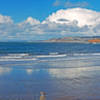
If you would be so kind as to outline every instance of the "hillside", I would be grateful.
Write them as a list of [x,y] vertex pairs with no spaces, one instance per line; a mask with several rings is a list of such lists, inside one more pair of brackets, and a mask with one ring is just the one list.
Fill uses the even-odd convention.
[[47,42],[62,42],[75,43],[73,42],[78,43],[100,43],[100,37],[66,37],[62,38],[55,38],[44,41]]

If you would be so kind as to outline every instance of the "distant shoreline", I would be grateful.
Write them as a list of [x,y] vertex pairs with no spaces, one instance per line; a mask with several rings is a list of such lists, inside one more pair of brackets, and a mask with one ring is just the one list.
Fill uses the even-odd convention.
[[83,43],[88,44],[86,43],[91,43],[95,44],[96,43],[100,43],[100,36],[95,36],[97,37],[67,37],[59,38],[55,38],[44,40],[39,40],[25,41],[0,41],[0,43]]
[[51,43],[56,42],[57,43],[58,42],[71,43],[100,43],[100,37],[65,37],[63,38],[56,38],[48,40],[43,41],[46,42],[53,42]]

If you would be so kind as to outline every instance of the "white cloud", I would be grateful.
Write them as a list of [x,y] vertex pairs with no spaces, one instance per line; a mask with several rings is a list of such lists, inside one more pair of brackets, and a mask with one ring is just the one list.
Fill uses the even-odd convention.
[[60,6],[65,8],[69,8],[82,7],[80,8],[84,7],[87,7],[89,4],[85,1],[84,0],[71,2],[71,0],[55,0],[55,3],[54,1],[53,6],[58,7],[56,6]]
[[35,19],[31,17],[28,17],[27,20],[23,21],[25,22],[20,23],[20,25],[23,24],[21,25],[26,24],[35,25],[40,24],[40,21]]
[[[71,8],[73,9],[61,10],[60,10],[55,13],[54,13],[47,18],[47,21],[58,23],[62,24],[66,23],[64,24],[69,24],[75,22],[76,21],[78,25],[78,26],[82,27],[86,25],[95,25],[99,23],[100,23],[100,13],[98,12],[93,11],[91,10],[80,8]],[[59,21],[59,19],[63,19],[67,21]]]
[[88,6],[88,3],[84,1],[83,2],[79,2],[73,3],[69,1],[68,1],[66,2],[65,2],[64,6],[68,8],[77,7],[84,7]]
[[3,24],[5,23],[8,24],[6,23],[11,24],[13,23],[13,20],[8,16],[6,16],[0,15],[0,24]]
[[58,37],[65,36],[73,36],[71,35],[78,36],[88,36],[99,35],[100,37],[100,12],[97,12],[92,10],[80,8],[72,8],[70,9],[65,9],[59,10],[56,12],[52,14],[42,22],[41,22],[38,20],[31,17],[28,17],[25,21],[21,22],[15,24],[12,19],[8,16],[5,16],[1,15],[0,20],[0,41],[20,41],[29,41],[40,40],[45,39]]

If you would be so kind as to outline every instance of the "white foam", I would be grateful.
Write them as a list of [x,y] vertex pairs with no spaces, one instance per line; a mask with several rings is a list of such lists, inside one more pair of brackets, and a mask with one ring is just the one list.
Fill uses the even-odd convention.
[[83,57],[87,58],[85,57],[91,57],[91,56],[95,57],[95,56],[99,57],[100,55],[100,53],[79,53],[69,54],[65,54],[51,53],[48,55],[32,55],[26,54],[22,53],[24,54],[9,54],[5,56],[0,56],[0,61],[31,61],[35,60],[40,61],[46,61],[44,60],[49,61],[47,60],[52,61],[59,61],[59,58],[61,60],[65,60],[76,59],[76,57],[79,57],[79,59],[83,59],[81,58]]
[[29,54],[23,53],[21,54],[8,54],[9,57],[20,57],[29,56]]
[[51,55],[40,55],[35,57],[40,58],[48,58],[51,57],[49,58],[56,57],[64,57],[68,55],[64,54],[60,54],[54,55],[55,54]]
[[9,58],[7,59],[14,58],[21,58],[29,56],[29,54],[7,54],[9,55],[1,56],[0,57],[1,58]]
[[7,59],[3,58],[5,59],[0,59],[0,61],[26,61],[37,60],[36,58],[24,59],[9,59],[5,58]]
[[100,53],[75,53],[72,55],[77,56],[99,56],[100,54]]
[[100,55],[100,53],[94,53],[91,55]]
[[30,54],[9,54],[5,56],[0,56],[0,61],[24,61],[35,60],[37,59],[31,56],[28,55]]

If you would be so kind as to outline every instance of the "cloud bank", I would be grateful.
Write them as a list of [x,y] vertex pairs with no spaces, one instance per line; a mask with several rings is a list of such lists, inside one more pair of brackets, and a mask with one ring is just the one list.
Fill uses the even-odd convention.
[[18,23],[14,23],[14,22],[10,16],[6,16],[0,15],[0,41],[30,41],[41,40],[51,38],[66,36],[100,36],[100,12],[97,12],[92,10],[81,8],[71,8],[69,9],[63,9],[56,11],[58,12],[53,13],[47,17],[44,21],[40,22],[40,21],[34,18],[30,17],[29,17],[24,21]]

